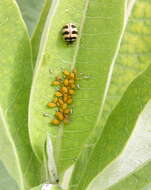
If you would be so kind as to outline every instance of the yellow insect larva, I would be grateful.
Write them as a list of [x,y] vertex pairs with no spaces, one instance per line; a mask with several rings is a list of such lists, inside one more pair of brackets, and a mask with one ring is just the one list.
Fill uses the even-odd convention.
[[61,123],[58,119],[53,119],[51,122],[51,124],[58,125]]
[[48,105],[48,107],[52,108],[56,107],[56,104],[52,102],[50,102],[46,105]]
[[60,112],[56,112],[56,114],[55,114],[58,119],[60,120],[64,120],[64,117],[62,113]]
[[60,97],[64,95],[60,92],[58,91],[54,94],[58,97]]

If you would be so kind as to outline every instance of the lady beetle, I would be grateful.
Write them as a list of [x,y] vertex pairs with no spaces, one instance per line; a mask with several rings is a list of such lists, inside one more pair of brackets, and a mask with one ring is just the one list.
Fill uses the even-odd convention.
[[74,24],[70,23],[68,24],[67,24],[63,27],[62,32],[64,40],[68,43],[66,44],[71,44],[76,41],[78,35],[78,31],[76,26]]

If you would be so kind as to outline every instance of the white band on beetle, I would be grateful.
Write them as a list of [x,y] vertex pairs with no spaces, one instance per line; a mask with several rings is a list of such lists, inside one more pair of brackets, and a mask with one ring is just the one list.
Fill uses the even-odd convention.
[[52,184],[44,184],[41,190],[51,190]]

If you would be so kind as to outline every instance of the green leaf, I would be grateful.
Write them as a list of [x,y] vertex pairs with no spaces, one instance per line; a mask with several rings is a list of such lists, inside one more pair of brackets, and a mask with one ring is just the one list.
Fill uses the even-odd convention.
[[15,1],[9,0],[4,0],[0,2],[0,22],[1,26],[0,35],[0,62],[1,60],[0,69],[0,81],[1,85],[0,102],[0,158],[3,162],[11,175],[19,184],[21,189],[28,189],[31,187],[40,183],[40,177],[39,164],[36,159],[33,153],[30,145],[27,124],[27,118],[29,95],[32,77],[31,47],[25,26],[21,18],[20,12],[16,5]]
[[44,0],[16,0],[21,10],[21,12],[27,26],[28,30],[30,34],[31,35],[34,30],[34,29],[38,22],[40,17],[41,11],[43,8]]
[[[43,43],[41,43],[40,52],[38,59],[33,83],[29,108],[29,125],[31,141],[35,152],[40,159],[42,159],[44,143],[48,132],[50,133],[55,149],[55,153],[59,174],[75,161],[76,158],[82,148],[83,144],[95,125],[97,116],[99,111],[103,96],[110,66],[114,61],[114,57],[117,45],[119,45],[119,37],[123,28],[124,0],[118,2],[114,0],[110,1],[97,1],[79,0],[77,1],[71,0],[69,5],[68,0],[58,0],[54,9],[48,17],[47,23],[45,26],[45,32],[43,35]],[[90,77],[86,80],[79,80],[80,89],[76,94],[74,100],[74,109],[70,124],[66,126],[53,127],[50,123],[55,110],[51,110],[46,107],[47,103],[52,99],[55,89],[50,86],[56,75],[60,74],[63,70],[62,67],[69,69],[75,66],[79,72],[83,72]],[[64,24],[72,22],[77,24],[79,31],[79,38],[75,45],[69,46],[66,45],[61,38],[60,30]],[[44,117],[42,113],[49,113],[50,117]],[[52,73],[48,73],[51,68]]]
[[133,190],[150,190],[151,184],[149,185],[148,185],[151,181],[151,161],[147,161],[149,162],[142,164],[142,169],[141,167],[136,171],[132,173],[124,179],[123,179],[118,183],[113,186],[114,187],[109,188],[109,190],[128,190],[126,189]]
[[[43,9],[38,23],[35,30],[32,35],[31,43],[32,43],[33,59],[33,63],[35,64],[37,57],[39,49],[41,38],[43,31],[46,19],[48,15],[49,10],[51,5],[52,0],[45,0],[44,8]],[[52,12],[53,8],[53,6],[51,10]]]
[[149,101],[142,112],[140,113],[135,125],[135,128],[132,133],[131,136],[128,141],[125,148],[122,151],[122,152],[118,158],[113,161],[101,172],[92,180],[87,190],[99,190],[101,184],[101,190],[128,190],[126,189],[133,190],[142,190],[142,187],[148,186],[148,184],[151,180],[150,176],[151,172],[150,167],[151,169],[151,154],[150,150],[151,140],[151,130],[150,126],[151,118],[151,101]]
[[13,180],[13,179],[8,173],[6,169],[0,160],[0,177],[1,175],[0,182],[0,188],[3,190],[8,190],[9,187],[9,190],[19,190],[18,185],[17,185],[15,180]]
[[[150,41],[150,32],[151,26],[148,18],[150,18],[151,14],[150,15],[151,8],[150,3],[147,1],[140,0],[142,1],[137,1],[136,5],[133,11],[133,13],[129,21],[122,43],[121,47],[113,72],[112,78],[109,87],[108,93],[106,93],[105,102],[102,108],[102,112],[99,119],[100,123],[94,132],[94,134],[86,144],[86,150],[81,154],[80,159],[84,159],[83,165],[77,163],[77,167],[75,170],[75,175],[73,175],[73,179],[77,174],[79,178],[79,171],[82,176],[83,168],[87,167],[89,160],[87,159],[91,153],[94,149],[93,144],[96,144],[98,137],[99,139],[103,138],[100,133],[102,132],[103,125],[105,124],[107,118],[112,111],[115,107],[121,98],[129,84],[142,72],[143,72],[150,63],[150,48],[151,50]],[[120,112],[118,116],[120,118]],[[122,146],[121,149],[122,151]]]
[[[137,169],[133,172],[130,173],[123,179],[116,182],[118,183],[112,184],[112,186],[108,188],[107,186],[105,189],[103,181],[103,184],[99,182],[102,182],[102,178],[99,178],[97,182],[94,182],[93,186],[89,185],[91,186],[86,190],[99,190],[101,184],[101,190],[134,190],[150,190],[151,186],[151,184],[149,184],[151,181],[151,165],[151,161],[146,162],[148,163],[142,163],[142,165]],[[106,176],[106,177],[108,180],[111,179],[109,176]],[[117,172],[119,171],[117,170],[113,170]],[[117,173],[114,173],[114,177],[116,174]],[[103,176],[102,176],[100,177],[105,177]],[[127,165],[126,167],[128,167]],[[106,179],[105,181],[106,183]],[[132,168],[132,165],[131,166]],[[111,173],[112,175],[112,172]],[[110,173],[109,174],[110,176]]]
[[104,109],[102,113],[102,123],[104,123],[109,115],[117,104],[127,88],[132,81],[141,73],[147,68],[150,63],[150,35],[151,25],[148,18],[151,17],[150,13],[151,9],[150,3],[143,0],[138,0],[135,5],[131,16],[128,21],[128,23],[122,42],[118,57],[117,58],[109,88],[108,93],[106,97],[106,101],[104,105]]
[[[114,159],[119,155],[127,142],[135,126],[136,121],[140,113],[144,107],[151,97],[151,88],[150,90],[151,80],[150,75],[151,69],[151,65],[146,71],[131,83],[117,107],[113,111],[110,116],[105,126],[101,136],[95,145],[94,143],[93,151],[88,160],[89,151],[90,151],[87,147],[87,153],[83,154],[83,159],[79,159],[75,168],[75,172],[72,179],[70,189],[76,189],[80,190],[85,188],[90,181],[95,176],[107,166]],[[87,146],[92,147],[92,144],[87,144]],[[80,173],[78,172],[80,169]]]

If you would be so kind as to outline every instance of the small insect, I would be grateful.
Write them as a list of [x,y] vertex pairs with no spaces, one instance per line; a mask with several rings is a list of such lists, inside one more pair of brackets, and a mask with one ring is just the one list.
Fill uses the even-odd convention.
[[51,124],[55,125],[59,125],[60,123],[61,122],[57,119],[53,119],[51,122]]
[[52,84],[53,85],[55,86],[60,85],[60,82],[58,81],[53,81]]
[[52,102],[50,102],[46,105],[48,105],[48,107],[52,108],[56,107],[56,104]]
[[56,94],[55,92],[56,97],[61,97],[62,95],[63,94],[57,91]]
[[70,23],[68,24],[67,24],[63,27],[62,32],[64,40],[68,43],[66,44],[71,44],[76,41],[78,35],[78,31],[76,26],[74,24]]

